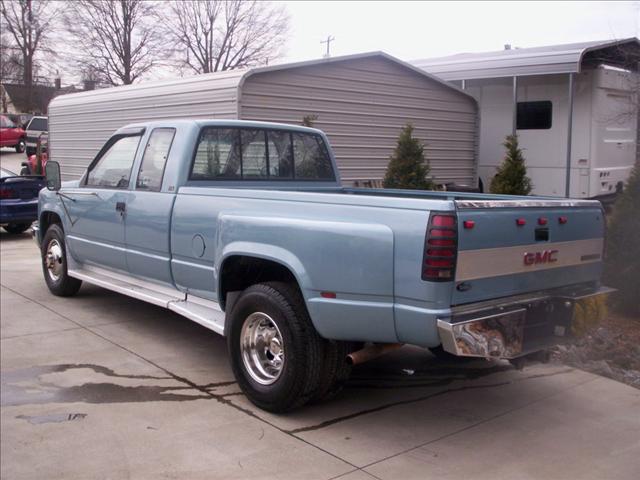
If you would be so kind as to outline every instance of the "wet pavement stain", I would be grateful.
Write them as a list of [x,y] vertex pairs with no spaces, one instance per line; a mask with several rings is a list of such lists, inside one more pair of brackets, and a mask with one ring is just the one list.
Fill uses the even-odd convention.
[[47,374],[64,372],[72,370],[87,369],[114,378],[145,380],[176,380],[170,376],[137,375],[119,374],[106,367],[90,364],[61,364],[35,367],[5,372],[1,373],[0,405],[4,407],[29,404],[66,403],[82,402],[99,404],[110,403],[167,401],[190,401],[202,399],[211,399],[211,395],[182,393],[180,392],[194,392],[194,388],[188,385],[174,386],[158,386],[154,385],[126,386],[114,383],[102,382],[97,383],[89,382],[78,385],[66,387],[43,381],[40,377]]
[[75,421],[82,420],[88,416],[84,413],[64,413],[62,414],[40,415],[33,416],[19,415],[14,418],[27,420],[30,423],[35,425],[47,423],[59,423],[71,421]]

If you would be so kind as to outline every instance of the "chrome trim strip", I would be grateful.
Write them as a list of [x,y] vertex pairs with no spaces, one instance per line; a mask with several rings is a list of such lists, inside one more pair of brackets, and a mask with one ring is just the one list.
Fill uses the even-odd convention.
[[520,200],[454,200],[457,209],[477,209],[500,208],[522,208],[563,207],[594,207],[601,208],[601,203],[596,200],[559,199],[557,200],[533,200],[524,199]]
[[[532,244],[504,247],[469,250],[462,250],[458,252],[455,281],[459,282],[507,275],[511,275],[593,263],[602,261],[603,244],[603,238],[590,239],[552,243],[540,242]],[[528,265],[524,264],[524,258],[527,253],[533,254],[545,251],[556,251],[555,261]]]
[[73,235],[66,235],[67,238],[73,240],[87,243],[95,245],[120,251],[124,253],[127,250],[123,247],[117,246],[93,240],[83,238]]
[[211,271],[215,271],[215,268],[206,265],[198,264],[182,260],[174,259],[176,258],[171,258],[171,262],[191,267],[199,268]]

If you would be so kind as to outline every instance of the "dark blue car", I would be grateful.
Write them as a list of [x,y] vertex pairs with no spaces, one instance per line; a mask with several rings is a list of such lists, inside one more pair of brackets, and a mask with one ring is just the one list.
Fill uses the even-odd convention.
[[8,232],[14,234],[19,234],[28,229],[32,222],[37,219],[38,211],[38,195],[40,190],[46,186],[46,182],[44,176],[20,176],[4,168],[0,168],[0,225]]

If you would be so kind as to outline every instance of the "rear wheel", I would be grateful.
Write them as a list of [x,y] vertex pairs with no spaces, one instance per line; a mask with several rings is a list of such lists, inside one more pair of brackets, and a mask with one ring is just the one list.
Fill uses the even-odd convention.
[[351,375],[352,366],[345,361],[348,354],[358,349],[353,342],[335,341],[325,341],[324,355],[318,388],[312,399],[313,403],[317,403],[329,400],[342,391],[344,385]]
[[12,223],[3,227],[8,233],[15,234],[21,234],[23,233],[29,228],[30,224],[28,223]]
[[77,293],[81,286],[81,281],[68,275],[67,266],[66,250],[63,230],[59,225],[53,224],[46,230],[41,247],[42,267],[45,280],[49,289],[54,295],[61,296],[71,296]]
[[324,343],[313,327],[301,295],[293,285],[280,282],[270,282],[251,286],[245,290],[235,304],[230,316],[230,325],[227,339],[232,369],[240,387],[252,403],[265,410],[273,412],[285,412],[305,404],[317,392],[321,371]]
[[24,138],[19,140],[18,144],[16,144],[15,149],[17,153],[22,153],[25,151],[26,145],[25,139]]

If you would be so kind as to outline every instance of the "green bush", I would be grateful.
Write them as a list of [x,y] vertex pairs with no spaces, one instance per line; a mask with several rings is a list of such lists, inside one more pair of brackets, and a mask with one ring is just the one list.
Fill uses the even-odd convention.
[[611,297],[611,306],[621,312],[640,317],[640,163],[636,163],[623,192],[617,200],[608,223],[604,281],[605,285],[619,289]]
[[430,169],[424,155],[424,146],[419,139],[413,137],[413,125],[407,124],[402,130],[398,139],[397,144],[393,154],[390,159],[385,177],[383,183],[384,188],[407,189],[415,189],[426,190],[433,189],[433,183],[427,177]]
[[525,160],[519,147],[517,135],[508,135],[503,144],[507,151],[504,159],[496,174],[491,181],[490,188],[491,193],[499,194],[522,195],[527,195],[531,192],[532,188],[531,180],[526,174]]

